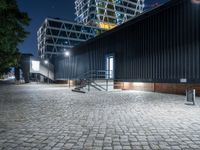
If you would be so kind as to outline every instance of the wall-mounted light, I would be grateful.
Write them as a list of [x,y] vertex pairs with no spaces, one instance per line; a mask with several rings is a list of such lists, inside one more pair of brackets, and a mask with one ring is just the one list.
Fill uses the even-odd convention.
[[47,64],[50,62],[47,60],[45,60],[44,63]]
[[134,82],[133,85],[136,86],[143,86],[145,84],[141,82]]

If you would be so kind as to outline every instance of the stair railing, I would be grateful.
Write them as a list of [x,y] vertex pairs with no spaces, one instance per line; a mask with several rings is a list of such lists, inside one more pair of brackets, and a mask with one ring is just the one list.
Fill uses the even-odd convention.
[[[82,88],[83,88],[81,84],[82,84],[81,82],[85,81],[87,83],[85,83],[88,87],[88,91],[90,91],[90,88],[91,86],[99,90],[101,89],[102,90],[108,91],[108,81],[112,79],[111,77],[110,79],[110,75],[113,74],[111,70],[92,70],[88,71],[79,76],[78,77],[79,81],[80,79],[80,84],[79,87]],[[105,88],[101,85],[100,85],[94,81],[97,80],[105,80],[106,82],[106,88]]]

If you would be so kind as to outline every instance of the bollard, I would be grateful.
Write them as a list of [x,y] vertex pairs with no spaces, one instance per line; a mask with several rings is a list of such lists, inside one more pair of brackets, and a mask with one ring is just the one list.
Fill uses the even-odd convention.
[[186,104],[189,104],[192,105],[190,104],[195,105],[195,100],[196,94],[195,89],[187,89],[186,92]]

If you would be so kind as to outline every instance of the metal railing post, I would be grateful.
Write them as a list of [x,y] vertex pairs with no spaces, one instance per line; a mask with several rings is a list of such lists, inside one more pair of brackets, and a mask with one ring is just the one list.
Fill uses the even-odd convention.
[[88,79],[88,91],[90,91],[90,81]]
[[106,79],[106,91],[108,91],[108,79]]
[[[84,85],[83,87],[81,81],[80,84],[80,88],[82,88],[86,87],[86,88],[89,92],[91,89],[89,88],[93,87],[100,91],[102,90],[107,91],[109,91],[109,79],[111,79],[110,76],[111,72],[108,70],[91,70],[86,72],[80,76],[79,77],[80,80],[82,76],[83,78],[84,76],[85,81],[84,79]],[[97,82],[96,84],[96,81],[99,81],[99,83]],[[103,85],[101,84],[102,82],[103,84]]]
[[50,66],[48,62],[48,85],[50,83],[49,74],[49,68]]

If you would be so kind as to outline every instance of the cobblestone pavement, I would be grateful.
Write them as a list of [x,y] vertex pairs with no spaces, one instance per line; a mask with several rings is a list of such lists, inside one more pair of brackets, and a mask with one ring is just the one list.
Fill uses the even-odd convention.
[[81,149],[90,150],[112,150],[110,149],[118,150],[122,149],[126,150],[133,149],[137,150],[142,149],[160,149],[164,150],[171,149],[175,150],[184,149],[200,149],[200,106],[184,105],[184,96],[171,95],[146,92],[133,92],[128,91],[124,92],[92,92],[84,94],[74,93],[69,90],[65,87],[41,85],[10,85],[8,86],[0,86],[0,149],[12,149],[16,150],[31,149],[35,150],[39,149],[43,150],[54,149],[52,150],[67,149],[72,149],[77,150]]

